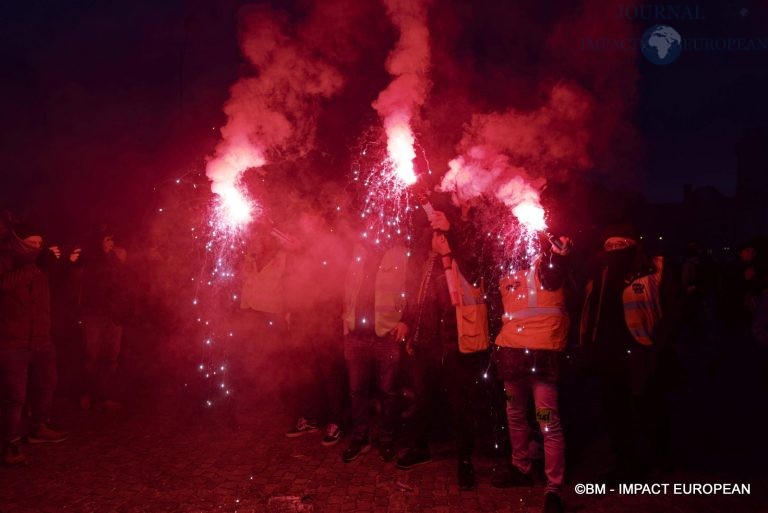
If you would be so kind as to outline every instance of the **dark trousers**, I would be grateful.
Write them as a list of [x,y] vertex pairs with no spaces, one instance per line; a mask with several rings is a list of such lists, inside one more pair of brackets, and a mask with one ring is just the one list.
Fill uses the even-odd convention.
[[307,349],[307,356],[312,362],[314,378],[313,389],[305,396],[311,399],[306,406],[306,416],[323,424],[335,424],[339,426],[343,426],[347,377],[347,373],[344,357],[344,348],[340,347],[337,341],[326,340],[320,341],[314,340]]
[[22,410],[26,397],[27,384],[30,353],[28,349],[9,349],[0,351],[0,400],[2,419],[2,434],[5,442],[16,440],[22,436]]
[[463,354],[454,348],[444,352],[440,348],[430,349],[415,348],[412,362],[411,385],[415,394],[416,406],[410,428],[413,447],[428,450],[429,435],[436,417],[434,413],[436,405],[445,400],[449,403],[459,460],[469,460],[473,452],[478,424],[483,424],[492,430],[495,456],[502,457],[510,453],[508,437],[502,431],[506,423],[502,390],[489,365],[489,354],[485,352]]
[[32,349],[18,349],[0,350],[0,405],[3,422],[2,426],[4,441],[11,441],[19,438],[22,433],[22,410],[28,394],[33,426],[49,422],[51,413],[57,377],[56,370],[56,354],[53,344],[47,343]]
[[116,381],[119,357],[122,343],[123,329],[122,325],[116,323],[107,316],[95,315],[87,315],[83,317],[86,362],[85,361],[86,384],[86,393],[90,395],[97,400],[103,400],[114,399],[117,385]]
[[620,472],[636,473],[665,460],[669,452],[669,420],[660,383],[652,366],[647,363],[652,359],[651,348],[634,344],[628,352],[613,355],[610,361],[603,357],[597,365],[601,384],[603,404],[612,444],[617,460],[616,464]]
[[374,334],[363,334],[349,333],[344,340],[344,351],[349,377],[352,434],[354,438],[361,439],[368,437],[370,402],[372,396],[370,388],[371,380],[375,377],[377,391],[380,399],[381,411],[379,426],[379,442],[389,442],[393,440],[398,417],[397,405],[398,395],[397,377],[401,351],[401,344],[390,337],[379,337]]

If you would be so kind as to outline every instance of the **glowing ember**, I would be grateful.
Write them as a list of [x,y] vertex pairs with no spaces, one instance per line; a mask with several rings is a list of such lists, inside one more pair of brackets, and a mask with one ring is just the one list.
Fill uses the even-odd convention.
[[402,243],[409,241],[409,228],[411,194],[409,190],[409,185],[395,168],[395,163],[387,155],[389,147],[385,151],[383,138],[378,137],[364,142],[357,160],[353,164],[353,180],[360,187],[359,192],[362,196],[362,205],[360,205],[360,216],[362,228],[361,236],[377,244],[397,240]]

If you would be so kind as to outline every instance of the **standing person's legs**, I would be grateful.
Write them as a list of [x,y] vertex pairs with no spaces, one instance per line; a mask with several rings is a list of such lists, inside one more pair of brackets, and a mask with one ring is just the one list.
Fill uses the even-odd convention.
[[50,422],[54,394],[57,382],[56,353],[53,344],[48,343],[30,350],[29,381],[30,385],[29,396],[33,428]]
[[505,381],[504,386],[507,402],[507,414],[509,433],[512,449],[512,465],[525,476],[530,476],[532,465],[528,450],[530,434],[527,413],[531,389],[528,379],[520,379],[515,381]]
[[105,318],[103,322],[103,326],[101,342],[101,360],[99,382],[99,395],[106,401],[112,401],[116,398],[118,364],[122,345],[123,327],[110,319]]
[[66,440],[69,436],[67,432],[54,430],[50,426],[54,394],[57,382],[56,351],[52,343],[49,342],[38,347],[34,347],[30,352],[29,379],[29,399],[31,410],[32,424],[28,439],[29,443],[56,443]]
[[352,435],[353,439],[362,440],[367,440],[370,420],[369,415],[370,401],[370,382],[373,369],[373,349],[370,341],[350,333],[345,338],[344,354],[349,376],[350,411]]
[[345,393],[347,386],[347,372],[344,363],[343,352],[343,348],[332,346],[329,350],[328,360],[323,360],[323,383],[325,387],[326,399],[328,407],[327,418],[328,424],[334,424],[341,427],[344,422]]
[[636,409],[636,399],[632,393],[626,377],[611,371],[603,371],[600,376],[603,407],[605,415],[605,420],[616,460],[615,465],[615,470],[621,478],[625,474],[634,474],[637,469],[637,455],[634,447],[635,441],[634,433],[636,429],[633,424],[634,418],[633,413]]
[[411,448],[429,453],[429,435],[433,422],[435,410],[434,406],[438,397],[441,382],[440,378],[441,368],[441,355],[437,352],[417,347],[412,357],[411,364],[411,385],[414,396],[415,406],[413,414],[409,423],[409,444]]
[[80,400],[80,406],[84,409],[89,409],[95,394],[98,389],[98,378],[104,318],[99,316],[89,315],[83,317],[83,332],[85,364],[84,365],[85,381],[84,385],[85,389]]
[[8,454],[8,443],[19,444],[22,432],[22,409],[26,398],[29,360],[30,356],[28,349],[9,349],[0,351],[0,408],[2,415],[2,433],[6,456]]
[[543,436],[545,459],[545,472],[547,479],[546,491],[560,494],[563,483],[565,464],[565,441],[559,415],[557,386],[554,382],[542,380],[534,380],[531,386],[533,394],[536,412],[536,419],[539,424]]
[[381,403],[381,417],[379,425],[379,442],[392,444],[399,417],[398,404],[398,385],[397,381],[401,351],[401,344],[389,337],[377,338],[374,342],[374,356],[375,360],[377,385]]

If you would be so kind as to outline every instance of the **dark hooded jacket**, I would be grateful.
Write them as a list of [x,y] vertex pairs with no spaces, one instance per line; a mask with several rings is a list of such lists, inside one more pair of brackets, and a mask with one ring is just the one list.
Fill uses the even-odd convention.
[[[24,349],[38,347],[50,342],[51,310],[49,279],[38,251],[32,250],[11,233],[2,246],[0,257],[0,349]],[[42,255],[43,259],[50,258],[47,252]]]

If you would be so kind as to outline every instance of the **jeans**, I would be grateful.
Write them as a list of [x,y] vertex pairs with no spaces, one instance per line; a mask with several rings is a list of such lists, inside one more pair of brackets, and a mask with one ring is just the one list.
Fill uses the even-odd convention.
[[30,353],[28,349],[7,349],[0,351],[0,413],[2,417],[2,434],[5,442],[16,440],[22,436],[22,409],[26,399],[28,372]]
[[397,403],[398,397],[397,379],[401,350],[400,343],[389,337],[379,337],[373,334],[361,334],[349,333],[344,340],[344,353],[349,375],[352,434],[354,439],[364,439],[368,437],[370,402],[371,397],[370,388],[371,377],[375,376],[377,389],[381,404],[381,413],[379,425],[379,442],[392,442],[398,419]]
[[118,359],[121,349],[123,327],[105,316],[88,315],[83,318],[85,340],[85,351],[86,361],[85,368],[87,393],[96,399],[101,400],[113,399],[115,394]]
[[507,398],[507,414],[512,450],[512,464],[523,473],[530,473],[532,464],[528,451],[529,445],[529,427],[527,416],[529,401],[532,392],[536,411],[536,418],[541,428],[544,442],[545,468],[547,483],[546,490],[560,494],[563,485],[565,462],[565,445],[563,432],[559,417],[557,384],[553,381],[527,377],[512,381],[505,381],[504,385]]

